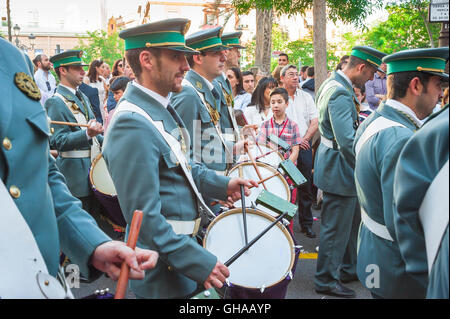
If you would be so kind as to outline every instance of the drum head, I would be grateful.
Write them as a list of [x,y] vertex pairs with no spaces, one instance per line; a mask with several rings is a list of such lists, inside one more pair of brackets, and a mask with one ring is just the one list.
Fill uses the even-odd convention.
[[[290,202],[291,195],[288,183],[283,176],[278,175],[264,182],[264,184],[268,191]],[[242,168],[243,178],[258,181],[260,180],[252,163],[241,163],[232,168],[227,175],[232,178],[239,177],[239,169]],[[259,184],[258,188],[252,188],[250,196],[245,198],[245,205],[248,207],[252,207],[252,202],[256,209],[257,209],[270,214],[273,216],[278,216],[279,214],[259,204],[255,203],[258,196],[264,188],[263,184]],[[263,179],[271,176],[278,172],[277,170],[271,166],[263,163],[256,163]],[[234,203],[234,207],[242,207],[240,200]]]
[[[232,284],[241,286],[247,288],[259,289],[263,287],[268,288],[282,281],[292,269],[295,258],[294,243],[287,229],[280,222],[273,227],[263,236],[247,251],[237,259],[234,263],[229,266],[230,275],[229,279]],[[218,257],[218,260],[224,263],[236,253],[245,245],[242,214],[241,209],[233,209],[220,215],[209,225],[204,239],[203,246],[209,251]],[[247,221],[248,240],[250,241],[258,235],[276,219],[268,214],[252,209],[247,209],[246,217]]]
[[101,154],[92,162],[91,170],[89,175],[90,181],[94,189],[106,195],[117,196],[117,192],[114,185],[111,177],[107,168],[106,163],[103,158]]

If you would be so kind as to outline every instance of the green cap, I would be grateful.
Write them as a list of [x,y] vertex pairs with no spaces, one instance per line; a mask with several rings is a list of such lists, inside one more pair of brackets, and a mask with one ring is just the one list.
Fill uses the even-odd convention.
[[386,56],[383,60],[387,65],[387,75],[394,73],[417,71],[439,76],[445,79],[449,79],[449,75],[445,72],[445,68],[449,55],[449,47],[439,47],[441,48],[420,49],[406,50]]
[[202,30],[194,33],[190,35],[186,38],[186,44],[196,50],[204,52],[211,51],[217,51],[228,50],[229,48],[223,44],[221,38],[223,30],[223,26],[210,29]]
[[377,70],[384,73],[385,72],[381,69],[380,68],[381,63],[382,65],[382,60],[386,55],[386,54],[370,47],[366,46],[357,46],[352,49],[351,55],[352,55],[361,59],[368,62],[378,69]]
[[83,54],[83,51],[79,50],[69,50],[62,53],[55,55],[50,58],[50,62],[54,64],[53,65],[55,69],[62,66],[88,66],[88,64],[83,63],[82,59],[81,58]]
[[242,34],[242,31],[237,31],[239,32],[235,32],[223,34],[221,38],[223,45],[225,45],[231,48],[245,49],[245,47],[240,45],[240,38]]
[[186,47],[185,35],[190,26],[190,20],[179,18],[174,19],[168,19],[150,23],[127,29],[120,32],[119,37],[125,40],[125,50],[151,47],[152,48],[163,48],[190,53],[199,53],[194,50],[187,46]]

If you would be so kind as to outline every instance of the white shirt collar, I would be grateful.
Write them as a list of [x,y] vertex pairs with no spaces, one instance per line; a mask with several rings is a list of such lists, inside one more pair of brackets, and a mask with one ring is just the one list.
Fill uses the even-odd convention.
[[225,73],[226,72],[222,72],[222,76],[226,82],[227,79],[227,77]]
[[[76,89],[74,89],[70,87],[66,86],[62,84],[60,84],[61,86],[69,90],[69,91],[75,95],[76,95]],[[78,87],[77,88],[78,90]]]
[[153,98],[155,99],[165,107],[163,108],[167,108],[168,105],[170,101],[169,101],[168,97],[164,97],[157,93],[141,85],[135,81],[132,81],[132,84],[141,90],[145,93],[149,95]]
[[386,99],[386,104],[394,108],[407,114],[411,116],[415,123],[420,127],[423,125],[423,121],[419,120],[413,110],[404,104],[396,100],[392,99],[388,99],[387,101]]
[[191,71],[195,72],[198,76],[202,78],[207,85],[210,91],[212,91],[214,88],[213,84],[208,80],[197,72],[195,70],[191,69]]
[[342,70],[338,70],[337,73],[343,77],[352,87],[353,85],[352,81],[348,78],[348,77]]

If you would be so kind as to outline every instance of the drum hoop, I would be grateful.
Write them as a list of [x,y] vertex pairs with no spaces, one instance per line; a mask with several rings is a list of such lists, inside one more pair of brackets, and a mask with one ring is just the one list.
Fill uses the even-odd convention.
[[[276,286],[284,280],[288,274],[292,269],[294,265],[295,259],[295,250],[294,248],[295,244],[293,240],[291,235],[285,226],[280,221],[276,225],[285,235],[288,240],[290,246],[291,252],[291,261],[289,267],[288,266],[289,271],[280,280],[265,288],[265,289]],[[203,248],[207,249],[206,248],[206,241],[208,237],[210,231],[213,226],[220,220],[224,218],[229,215],[236,214],[242,212],[242,208],[234,208],[223,213],[217,216],[207,227],[205,235],[203,239]],[[277,219],[271,215],[267,213],[257,209],[247,208],[245,212],[255,214],[270,220],[272,223]],[[258,289],[258,288],[239,285],[236,286],[248,289]]]
[[[291,194],[289,185],[283,175],[282,174],[272,178],[280,178],[283,184],[288,195],[288,197],[287,201],[291,202]],[[241,163],[236,165],[229,170],[226,174],[227,177],[241,165],[243,166],[254,165],[250,162],[243,162]],[[274,167],[268,164],[260,162],[256,162],[256,165],[262,167],[267,168],[274,173],[278,172]]]
[[102,192],[94,183],[93,178],[93,169],[97,163],[102,157],[102,153],[100,153],[92,162],[89,172],[89,180],[92,186],[95,190],[103,195],[113,198],[117,197],[115,196],[111,196],[113,195]]

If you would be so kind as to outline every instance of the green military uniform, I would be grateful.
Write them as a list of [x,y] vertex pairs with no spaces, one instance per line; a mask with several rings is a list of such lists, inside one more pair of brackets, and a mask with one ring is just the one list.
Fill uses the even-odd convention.
[[[401,254],[406,265],[406,271],[415,277],[427,277],[429,271],[429,278],[426,296],[430,298],[449,299],[449,237],[448,216],[446,223],[441,219],[442,227],[441,232],[437,232],[438,238],[436,242],[438,249],[434,261],[429,266],[427,261],[426,240],[419,210],[430,187],[446,164],[448,171],[449,149],[449,110],[447,106],[444,110],[425,123],[423,127],[410,139],[401,152],[395,173],[394,186],[395,225]],[[448,175],[447,180],[437,187],[446,192],[436,202],[437,206],[444,206],[446,200],[446,214],[448,214]],[[427,211],[427,216],[431,216],[434,211]]]
[[[171,99],[171,103],[183,120],[190,135],[191,139],[191,158],[196,161],[205,164],[208,168],[216,171],[223,175],[229,166],[228,163],[232,163],[233,157],[233,146],[232,142],[225,141],[222,131],[220,108],[219,93],[212,83],[211,83],[192,69],[186,73],[183,83],[183,88],[181,92],[172,94]],[[219,51],[226,49],[222,44],[221,39],[222,27],[200,31],[193,34],[186,38],[186,45],[200,52]],[[216,214],[220,209],[220,205],[216,205],[215,207],[211,207]],[[212,201],[209,197],[205,199],[208,204]]]
[[[95,222],[81,207],[81,202],[71,195],[65,183],[65,179],[58,169],[49,151],[50,130],[46,113],[39,101],[39,90],[33,80],[33,66],[28,57],[4,39],[0,38],[1,65],[0,74],[1,85],[0,116],[0,178],[8,189],[16,205],[32,232],[51,276],[57,276],[60,250],[70,257],[71,261],[79,266],[82,273],[87,277],[93,269],[89,264],[91,255],[97,246],[111,239],[98,228]],[[0,258],[1,262],[8,262]]]
[[[355,177],[358,196],[361,205],[362,223],[359,235],[358,260],[357,266],[359,279],[374,295],[384,298],[424,298],[427,281],[425,273],[419,274],[413,274],[407,271],[399,249],[402,244],[397,238],[397,233],[395,225],[395,212],[392,207],[395,169],[398,165],[399,156],[405,145],[417,129],[421,126],[421,122],[409,107],[395,100],[387,100],[375,113],[364,122],[358,130],[355,140],[356,165],[355,170]],[[442,49],[421,49],[403,51],[385,57],[383,61],[387,63],[387,75],[407,71],[415,71],[424,66],[421,62],[430,60],[437,55]],[[372,274],[366,269],[372,265],[377,265],[379,272],[379,282],[375,285],[366,279]],[[423,162],[419,161],[422,167]]]
[[[179,298],[187,296],[195,290],[198,283],[203,283],[209,275],[217,262],[217,258],[200,246],[190,234],[177,231],[175,225],[189,225],[198,218],[198,203],[195,197],[195,192],[188,180],[183,167],[174,154],[174,150],[167,141],[168,136],[175,141],[176,146],[187,153],[189,148],[186,136],[178,133],[185,126],[180,117],[169,104],[169,100],[133,82],[127,88],[117,107],[106,136],[103,154],[117,191],[119,202],[127,222],[130,223],[134,209],[143,210],[144,216],[137,246],[154,250],[159,253],[159,261],[155,268],[146,272],[144,280],[131,282],[130,287],[139,298]],[[171,19],[148,24],[122,31],[119,35],[124,38],[126,49],[145,47],[148,42],[153,47],[190,52],[196,52],[185,46],[184,35],[188,28],[190,20],[184,19]],[[225,200],[229,178],[218,175],[201,164],[190,161],[188,168],[199,190],[210,197]],[[154,125],[149,121],[148,116],[154,121]]]
[[[59,169],[66,179],[68,187],[72,194],[78,198],[82,198],[83,201],[90,196],[93,196],[89,184],[88,178],[91,161],[90,149],[94,142],[92,138],[88,138],[85,128],[79,126],[57,125],[52,125],[53,134],[50,139],[51,146],[58,151],[59,155],[56,161]],[[90,120],[96,118],[91,108],[89,100],[83,93],[59,84],[55,95],[46,101],[45,107],[51,120],[75,123],[81,122],[85,124]],[[55,69],[62,66],[72,66],[81,65],[85,66],[81,60],[82,51],[71,50],[54,56],[49,60],[54,64]],[[103,142],[101,134],[97,139],[99,143]]]
[[[343,281],[355,277],[356,269],[356,243],[357,233],[360,221],[359,209],[354,180],[354,170],[355,160],[352,148],[355,134],[359,124],[358,120],[359,104],[353,90],[351,82],[341,70],[333,73],[321,86],[316,97],[316,104],[319,110],[319,129],[321,136],[321,143],[317,151],[314,166],[314,184],[324,192],[321,220],[321,226],[319,252],[315,282],[316,292],[326,292],[335,289],[339,279]],[[367,47],[355,47],[352,52],[353,55],[371,63],[377,67],[381,64],[382,53]],[[341,264],[342,264],[340,277],[338,271]]]
[[[231,85],[225,73],[217,77],[213,82],[220,95],[220,103],[221,127],[223,132],[230,135],[230,132],[234,132],[234,136],[230,136],[229,140],[233,141],[234,140],[236,141],[240,138],[239,133],[239,129],[237,125],[233,111],[234,107],[234,99],[232,90]],[[243,32],[239,31],[240,32],[224,33],[221,38],[223,44],[230,48],[244,49],[246,48],[240,45],[240,38]]]
[[[449,202],[448,195],[449,125],[449,115],[448,106],[438,114],[433,114],[421,129],[406,144],[399,157],[394,180],[394,222],[399,249],[406,266],[406,272],[412,276],[424,278],[424,285],[426,285],[426,279],[429,275],[427,298],[449,298],[448,251],[448,212]],[[424,54],[418,55],[415,61],[408,63],[399,57],[398,62],[394,60],[394,67],[408,70],[412,69],[430,74],[439,76],[448,81],[448,74],[444,73],[445,65],[448,60],[449,52],[448,48],[427,49]],[[422,49],[413,51],[422,53]]]

